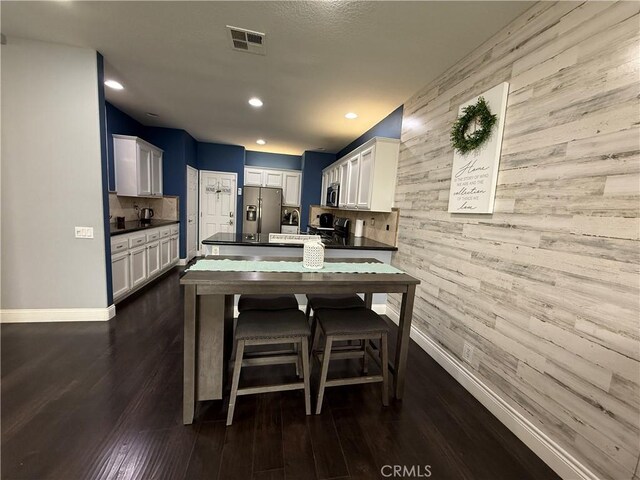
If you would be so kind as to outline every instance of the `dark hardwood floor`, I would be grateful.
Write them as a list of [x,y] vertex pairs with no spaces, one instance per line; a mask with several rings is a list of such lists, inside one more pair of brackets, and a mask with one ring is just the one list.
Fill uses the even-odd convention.
[[[117,316],[110,323],[2,324],[1,339],[1,475],[3,480],[22,479],[250,479],[425,478],[429,471],[432,479],[543,479],[558,478],[553,472],[415,344],[411,344],[405,399],[386,408],[381,406],[379,384],[327,389],[322,415],[305,417],[302,392],[286,392],[239,398],[232,427],[225,428],[226,404],[212,401],[201,406],[193,426],[181,425],[182,391],[182,305],[177,269],[117,308]],[[280,378],[294,373],[287,366],[248,369],[242,380],[255,383],[262,375]],[[406,466],[405,477],[383,477],[380,470],[386,465]],[[356,368],[355,363],[336,364],[335,374]]]

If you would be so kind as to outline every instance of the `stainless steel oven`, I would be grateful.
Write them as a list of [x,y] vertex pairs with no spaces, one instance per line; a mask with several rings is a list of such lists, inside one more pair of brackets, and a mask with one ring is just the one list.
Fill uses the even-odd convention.
[[327,190],[326,202],[326,206],[337,207],[339,206],[339,198],[340,184],[336,182],[330,184]]

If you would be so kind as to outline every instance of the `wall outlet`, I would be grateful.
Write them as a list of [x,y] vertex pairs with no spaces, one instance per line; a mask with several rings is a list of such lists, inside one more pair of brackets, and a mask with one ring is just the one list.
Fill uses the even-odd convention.
[[465,341],[464,343],[463,350],[462,354],[463,360],[470,364],[473,362],[474,351],[475,349],[471,344]]
[[375,219],[373,218],[371,218],[371,226],[374,226],[375,224]]
[[219,250],[219,246],[215,245],[211,245],[213,246],[210,246],[210,255],[218,255],[220,254]]
[[75,238],[92,239],[94,238],[93,227],[80,227],[76,226],[75,229]]
[[389,231],[390,229],[390,225],[387,224],[386,227],[386,231]]

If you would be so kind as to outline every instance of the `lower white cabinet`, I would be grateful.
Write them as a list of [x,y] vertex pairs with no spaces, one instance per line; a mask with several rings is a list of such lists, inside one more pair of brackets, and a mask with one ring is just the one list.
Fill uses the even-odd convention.
[[171,254],[171,238],[163,238],[160,242],[160,262],[163,269],[170,264],[172,259]]
[[128,251],[112,255],[112,277],[113,297],[118,297],[128,292],[131,288],[130,275],[130,256]]
[[146,246],[143,245],[132,249],[129,251],[130,255],[131,285],[132,289],[141,284],[145,283],[147,276],[147,251]]
[[114,301],[118,301],[170,268],[179,261],[179,224],[168,227],[153,228],[140,232],[115,236],[111,238],[112,260],[112,287]]
[[155,241],[146,245],[147,251],[147,276],[150,277],[154,276],[161,269],[160,262],[160,241]]

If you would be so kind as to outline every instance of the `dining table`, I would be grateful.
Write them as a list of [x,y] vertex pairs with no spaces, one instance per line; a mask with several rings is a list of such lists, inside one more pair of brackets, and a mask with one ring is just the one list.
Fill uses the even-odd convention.
[[[394,361],[388,366],[393,374],[393,396],[397,399],[402,399],[405,381],[415,290],[420,281],[404,272],[392,273],[335,273],[313,270],[297,272],[194,270],[187,269],[179,280],[184,289],[184,360],[183,383],[183,424],[188,425],[193,423],[197,402],[223,399],[225,383],[225,360],[230,354],[232,348],[234,309],[234,294],[336,294],[355,293],[364,294],[365,305],[371,309],[373,293],[402,293]],[[205,259],[244,260],[254,262],[302,262],[302,257],[280,257],[212,256]],[[323,260],[327,262],[356,263],[382,263],[378,260],[369,258],[336,258]]]

